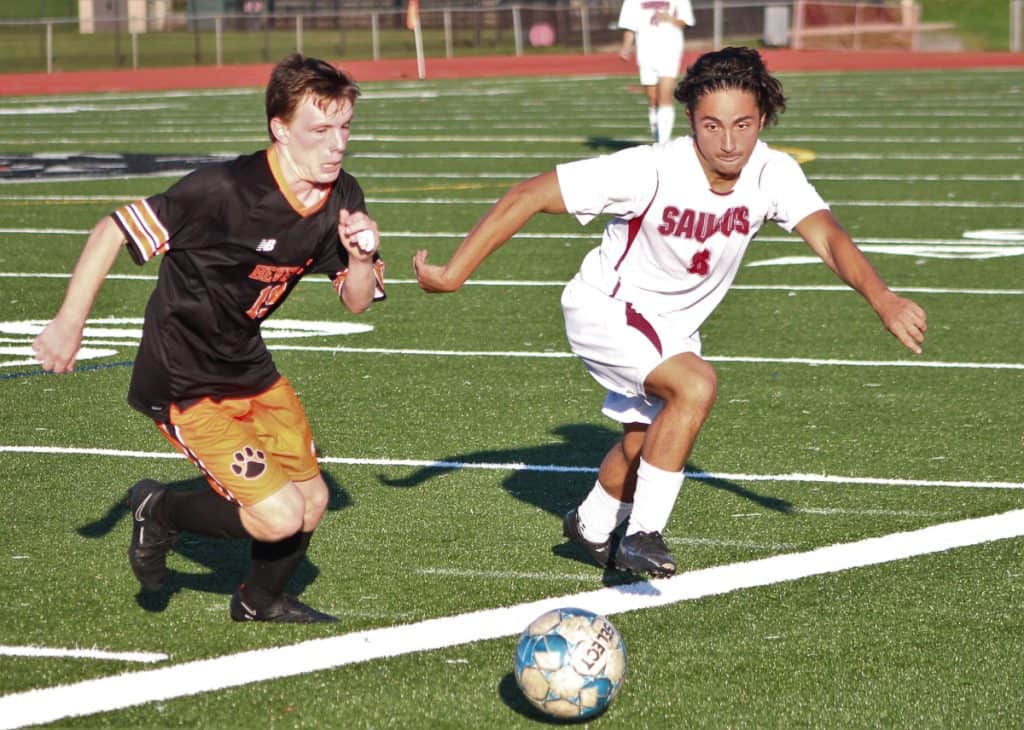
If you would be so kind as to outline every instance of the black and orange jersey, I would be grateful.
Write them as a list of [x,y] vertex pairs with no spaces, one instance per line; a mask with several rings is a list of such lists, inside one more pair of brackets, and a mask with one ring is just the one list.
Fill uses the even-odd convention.
[[[356,179],[343,170],[327,196],[316,206],[305,208],[286,187],[274,149],[270,149],[194,170],[166,191],[119,208],[111,215],[126,237],[126,247],[139,265],[159,255],[162,259],[157,284],[147,306],[142,336],[127,398],[134,408],[157,420],[166,420],[170,403],[186,405],[199,399],[250,396],[264,391],[280,377],[260,332],[260,326],[282,303],[305,273],[327,273],[339,295],[348,264],[348,252],[340,245],[337,230],[339,210],[366,211],[364,195]],[[376,299],[384,299],[381,263],[378,259]]]

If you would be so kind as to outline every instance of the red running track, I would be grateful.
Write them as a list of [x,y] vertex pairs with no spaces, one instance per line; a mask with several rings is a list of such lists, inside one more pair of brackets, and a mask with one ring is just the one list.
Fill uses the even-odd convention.
[[[252,64],[215,67],[196,66],[126,70],[59,71],[54,73],[0,74],[0,96],[153,90],[264,87],[273,64]],[[803,71],[888,70],[985,68],[1024,68],[1024,53],[974,52],[845,51],[769,49],[761,52],[772,72]],[[630,62],[624,62],[614,53],[597,53],[588,55],[478,56],[455,58],[427,58],[425,64],[427,79],[554,75],[635,75],[635,66]],[[329,59],[348,70],[359,83],[417,79],[416,59],[382,60],[378,61]],[[687,54],[685,63],[690,63],[696,54]]]

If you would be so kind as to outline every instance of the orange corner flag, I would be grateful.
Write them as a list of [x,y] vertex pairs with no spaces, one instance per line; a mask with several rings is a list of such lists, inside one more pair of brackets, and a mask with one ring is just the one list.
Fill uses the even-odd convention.
[[419,10],[419,0],[408,0],[407,11],[406,25],[409,30],[414,30],[420,25]]

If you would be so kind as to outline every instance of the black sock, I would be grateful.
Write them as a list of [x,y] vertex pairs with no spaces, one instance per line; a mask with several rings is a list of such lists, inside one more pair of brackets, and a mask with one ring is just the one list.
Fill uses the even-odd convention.
[[278,542],[268,542],[253,540],[251,551],[251,565],[249,574],[243,585],[247,597],[257,604],[271,601],[283,593],[290,578],[294,575],[307,551],[313,532],[298,532],[290,537]]
[[241,522],[239,505],[226,500],[211,490],[193,491],[184,492],[168,489],[154,509],[154,516],[158,522],[174,529],[216,538],[249,538],[248,534]]

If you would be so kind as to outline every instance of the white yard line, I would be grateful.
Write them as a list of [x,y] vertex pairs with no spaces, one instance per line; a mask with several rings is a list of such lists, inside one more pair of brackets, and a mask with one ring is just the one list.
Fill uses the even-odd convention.
[[[1019,228],[1007,229],[991,229],[980,231],[967,231],[960,238],[904,237],[857,237],[857,244],[898,244],[913,247],[922,245],[957,246],[982,242],[993,245],[1015,246],[1022,240]],[[600,238],[600,231],[566,231],[540,232],[522,231],[515,234],[515,239],[562,240],[578,240],[596,245]],[[52,235],[87,236],[89,229],[21,227],[0,227],[0,234],[11,235]],[[466,232],[452,231],[417,231],[396,229],[386,231],[383,235],[388,238],[432,239],[437,238],[462,239]],[[794,235],[766,235],[757,236],[753,244],[790,244],[803,246],[803,241]],[[79,201],[92,202],[105,198],[111,202],[129,200],[133,196],[78,196]],[[1,274],[5,276],[61,276],[67,278],[71,274],[44,274],[14,272]],[[74,196],[39,196],[49,201],[71,200]],[[0,200],[9,200],[15,202],[27,196],[0,196]],[[461,202],[454,199],[448,202]]]
[[[782,482],[824,484],[845,484],[875,486],[1014,489],[1024,489],[1024,482],[968,480],[897,479],[893,478],[797,473],[775,474],[722,473],[686,471],[686,477],[700,481],[715,480],[738,482]],[[596,473],[597,467],[585,466],[528,464],[519,462],[469,462],[438,460],[359,458],[325,456],[319,459],[320,463],[362,466],[433,468],[446,470],[465,469],[559,473]],[[74,455],[150,459],[184,459],[175,451],[151,452],[98,448],[15,445],[0,445],[0,453],[29,453],[49,455]]]
[[[733,284],[730,291],[758,292],[762,291],[839,293],[850,294],[855,293],[848,286],[837,284],[810,285],[786,284]],[[951,295],[1002,296],[1024,296],[1024,289],[995,289],[932,287],[893,286],[894,291],[910,293],[921,293]],[[506,287],[540,287],[563,288],[568,281],[563,280],[508,280],[469,279],[464,286]],[[70,273],[26,272],[0,272],[0,279],[70,279]],[[156,282],[157,274],[108,274],[105,280],[122,281]],[[392,232],[389,236],[428,238],[459,237],[453,233],[420,233]],[[918,244],[931,245],[946,245],[954,242],[921,239],[920,241],[893,241],[893,243],[907,243],[909,248]],[[387,279],[387,285],[419,285],[415,279],[398,279]],[[796,243],[791,239],[775,238],[759,241],[763,243]],[[308,282],[330,284],[328,279],[312,278]],[[553,237],[549,234],[529,234],[529,237]],[[1005,245],[999,242],[987,242],[1000,246]],[[27,232],[37,233],[41,231],[34,230]],[[0,234],[6,232],[0,228]]]
[[[1024,370],[1024,363],[949,362],[918,360],[855,360],[814,358],[706,355],[705,360],[715,363],[746,363],[750,364],[769,363],[782,365],[870,367],[925,368],[992,370]],[[475,351],[433,350],[409,348],[365,348],[337,346],[291,345],[276,343],[270,348],[274,351],[288,351],[334,353],[437,356],[446,357],[479,357],[561,359],[575,358],[574,354],[567,352],[523,351]],[[105,344],[102,340],[88,340],[89,345]]]
[[527,603],[307,641],[292,645],[244,652],[150,670],[125,673],[61,686],[37,689],[0,697],[0,728],[14,728],[107,712],[152,702],[188,696],[401,655],[514,636],[540,614],[555,607],[576,606],[605,616],[668,605],[730,592],[890,562],[1024,535],[1024,509],[990,516],[936,525],[926,528],[746,562],[698,570],[654,582],[644,582],[554,597]]
[[142,652],[115,652],[102,650],[94,648],[88,649],[67,649],[33,646],[6,646],[0,645],[0,656],[28,657],[33,658],[65,658],[153,663],[164,661],[168,659],[168,655],[162,653]]
[[[435,150],[427,152],[362,150],[346,156],[360,160],[518,160],[542,160],[549,164],[587,156],[568,154],[559,148],[548,152],[527,152],[522,150],[505,152],[464,152],[444,150]],[[869,152],[829,152],[814,150],[815,159],[825,161],[846,160],[887,162],[896,161],[959,161],[971,163],[984,162],[1017,162],[1024,159],[1024,155],[1012,151],[987,153]],[[0,186],[88,182],[96,182],[98,176],[85,174],[52,179],[45,177],[30,178],[10,177],[0,178]],[[182,135],[177,141],[193,144],[224,143],[266,143],[266,134],[215,139],[210,137]],[[191,171],[190,168],[144,173],[118,174],[117,179],[124,180],[159,178],[178,178]],[[80,137],[59,139],[49,138],[47,144],[79,147],[89,143],[88,139]],[[40,141],[24,134],[21,138],[0,138],[0,145],[35,145]],[[120,140],[128,144],[144,143],[137,138]],[[117,143],[117,139],[109,137],[102,139],[104,144]],[[641,140],[632,140],[639,144]]]

